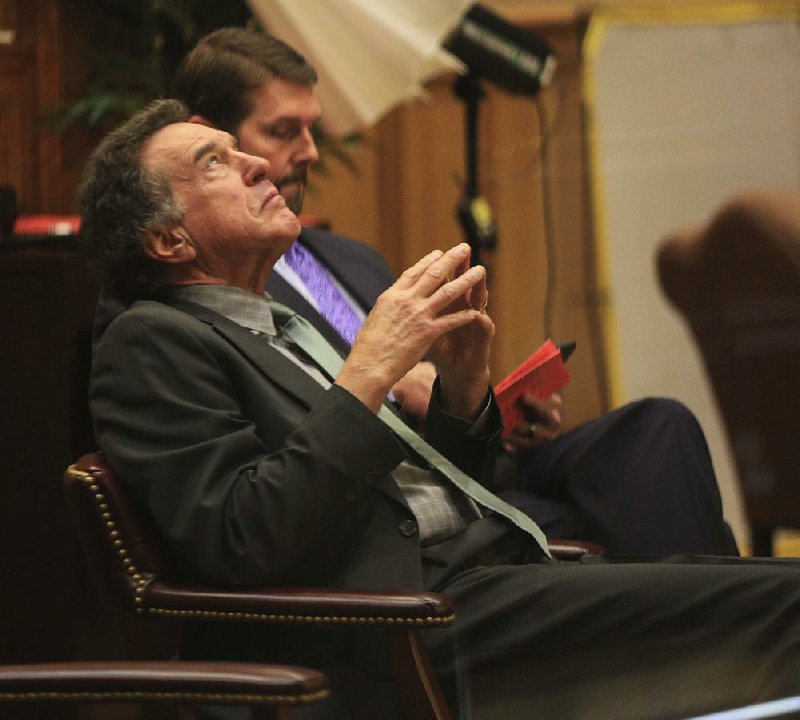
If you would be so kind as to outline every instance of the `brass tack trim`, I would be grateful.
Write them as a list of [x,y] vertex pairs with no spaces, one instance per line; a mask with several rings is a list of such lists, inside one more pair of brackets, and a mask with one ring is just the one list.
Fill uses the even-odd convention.
[[329,690],[323,689],[317,691],[307,693],[289,694],[220,693],[188,692],[149,692],[145,691],[71,692],[57,691],[17,692],[9,693],[0,691],[0,701],[41,700],[72,700],[96,702],[101,701],[136,701],[149,700],[189,701],[231,703],[299,704],[310,703],[329,696]]
[[[268,613],[254,613],[201,610],[180,610],[161,608],[145,607],[143,595],[148,582],[140,573],[134,562],[129,558],[121,540],[115,538],[112,543],[118,548],[118,553],[128,573],[136,584],[134,591],[135,614],[145,617],[188,618],[211,620],[224,620],[253,622],[335,625],[349,624],[359,626],[381,625],[386,626],[440,627],[451,625],[455,620],[455,614],[438,617],[413,618],[393,617],[370,617],[303,615]],[[108,511],[108,506],[104,502],[105,496],[98,492],[99,487],[90,473],[80,470],[73,465],[68,468],[69,473],[83,481],[94,493],[99,509]],[[111,513],[106,513],[112,521],[105,523],[107,527],[115,526]],[[110,531],[110,535],[113,539],[116,533]]]
[[147,581],[139,571],[134,562],[128,557],[128,553],[117,529],[117,525],[110,510],[109,505],[105,502],[106,498],[104,494],[100,492],[100,487],[92,474],[79,469],[73,464],[68,469],[69,473],[83,482],[93,494],[100,514],[109,532],[109,536],[127,572],[136,584],[134,592],[134,604],[138,615],[142,613],[141,605],[144,603],[143,594]]
[[314,624],[337,625],[344,624],[361,625],[388,625],[428,627],[440,627],[452,624],[455,619],[455,614],[439,617],[412,618],[390,617],[382,617],[324,616],[296,615],[200,610],[180,610],[150,607],[146,609],[147,614],[160,617],[179,618],[188,618],[212,620],[252,621],[279,623]]

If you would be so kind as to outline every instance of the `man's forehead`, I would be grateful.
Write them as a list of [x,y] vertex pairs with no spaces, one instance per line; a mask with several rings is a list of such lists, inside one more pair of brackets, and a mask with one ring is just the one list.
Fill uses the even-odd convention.
[[142,157],[144,162],[148,164],[166,156],[191,163],[197,150],[206,146],[210,143],[222,147],[230,147],[235,145],[235,140],[230,134],[197,122],[189,122],[175,123],[168,125],[156,132],[144,146]]
[[253,104],[253,115],[263,115],[262,119],[296,118],[311,121],[316,120],[321,113],[321,106],[314,92],[313,86],[277,78],[266,81],[250,93]]

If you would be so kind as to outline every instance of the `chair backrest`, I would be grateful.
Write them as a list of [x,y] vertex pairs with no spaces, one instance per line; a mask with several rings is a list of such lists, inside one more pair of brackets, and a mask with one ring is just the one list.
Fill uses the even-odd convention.
[[725,424],[737,467],[752,531],[769,534],[777,526],[800,526],[800,496],[797,472],[800,467],[800,445],[796,440],[796,423],[800,413],[800,261],[800,192],[764,189],[740,194],[723,203],[708,223],[667,237],[661,244],[657,260],[661,284],[667,296],[684,316],[701,352]]
[[156,529],[147,516],[141,512],[127,487],[114,476],[101,453],[90,453],[82,457],[67,469],[64,476],[65,495],[82,548],[103,601],[115,612],[136,613],[141,594],[149,582],[169,574],[170,566],[162,549],[162,542]]

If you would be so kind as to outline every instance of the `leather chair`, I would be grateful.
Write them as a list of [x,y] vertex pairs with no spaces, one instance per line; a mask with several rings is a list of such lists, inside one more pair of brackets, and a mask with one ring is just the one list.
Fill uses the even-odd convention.
[[[143,619],[177,621],[210,620],[290,626],[336,626],[342,628],[374,628],[381,629],[392,667],[393,679],[399,691],[403,716],[411,720],[448,720],[451,716],[432,668],[420,633],[424,629],[445,627],[456,619],[449,599],[435,593],[375,592],[305,588],[269,588],[236,590],[190,585],[175,580],[159,535],[149,518],[140,511],[125,485],[116,478],[100,452],[85,455],[65,471],[65,491],[67,503],[102,599],[114,612]],[[551,551],[561,559],[575,559],[588,552],[601,552],[597,545],[568,541],[552,542]]]
[[245,705],[252,706],[252,716],[257,720],[289,720],[294,717],[293,708],[319,700],[328,695],[327,680],[321,672],[302,668],[244,663],[168,662],[74,662],[0,666],[0,705],[8,704],[122,703],[179,705],[183,706],[202,703]]
[[754,555],[772,555],[772,531],[780,526],[800,528],[800,444],[796,439],[800,406],[800,192],[774,189],[757,189],[734,196],[721,205],[707,223],[672,234],[661,242],[656,261],[663,291],[686,320],[701,353],[732,447],[751,534],[751,547]]
[[407,718],[450,718],[449,712],[428,661],[421,635],[423,629],[447,626],[454,621],[453,608],[447,599],[431,593],[385,593],[305,588],[272,588],[237,590],[191,585],[175,581],[159,535],[147,516],[140,512],[125,485],[117,480],[101,454],[93,453],[84,456],[66,470],[65,477],[66,499],[84,552],[104,603],[114,612],[149,620],[185,621],[206,620],[302,626],[306,625],[331,625],[347,628],[382,628]]

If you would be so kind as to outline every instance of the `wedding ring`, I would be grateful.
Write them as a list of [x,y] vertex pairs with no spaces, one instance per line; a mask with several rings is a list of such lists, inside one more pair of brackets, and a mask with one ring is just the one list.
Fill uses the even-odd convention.
[[486,310],[488,306],[488,293],[487,296],[483,304],[479,307],[477,307],[473,306],[473,309],[483,314],[486,314]]

